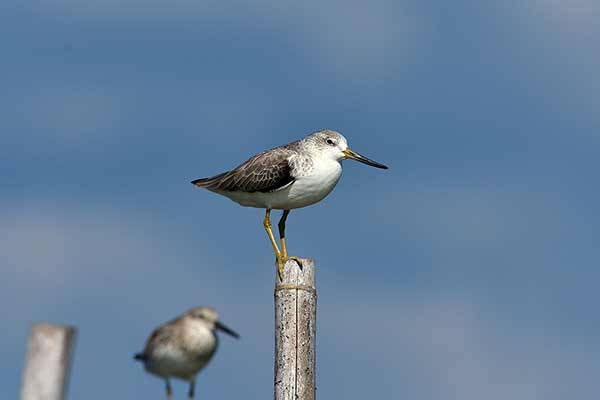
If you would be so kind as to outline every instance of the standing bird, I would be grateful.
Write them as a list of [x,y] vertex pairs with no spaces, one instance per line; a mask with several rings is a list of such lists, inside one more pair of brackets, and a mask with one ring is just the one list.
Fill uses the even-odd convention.
[[165,379],[167,399],[172,400],[172,391],[169,378],[178,378],[189,382],[189,388],[188,395],[190,400],[194,398],[196,374],[210,361],[218,346],[218,338],[215,331],[220,330],[238,339],[238,334],[220,322],[217,311],[207,307],[197,307],[192,309],[173,320],[155,329],[149,338],[143,351],[134,355],[134,359],[143,362],[146,371]]
[[[333,190],[340,178],[342,171],[341,161],[345,159],[353,159],[374,167],[385,169],[389,167],[369,159],[350,149],[344,136],[337,132],[328,129],[311,134],[300,140],[268,150],[254,156],[234,169],[209,178],[193,180],[192,184],[225,196],[243,206],[267,209],[263,224],[275,252],[280,280],[282,278],[283,268],[287,260],[293,259],[301,266],[299,257],[288,256],[285,239],[285,223],[290,210],[311,205],[323,199]],[[278,225],[281,244],[280,251],[273,234],[270,213],[272,209],[282,209],[283,213]]]

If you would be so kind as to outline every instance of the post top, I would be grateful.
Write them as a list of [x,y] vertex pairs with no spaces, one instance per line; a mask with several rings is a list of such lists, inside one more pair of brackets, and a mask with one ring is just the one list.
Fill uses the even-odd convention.
[[284,266],[283,277],[280,282],[279,278],[275,267],[276,290],[292,289],[297,288],[312,291],[316,290],[315,285],[315,260],[311,258],[301,258],[302,269],[295,260],[288,260]]

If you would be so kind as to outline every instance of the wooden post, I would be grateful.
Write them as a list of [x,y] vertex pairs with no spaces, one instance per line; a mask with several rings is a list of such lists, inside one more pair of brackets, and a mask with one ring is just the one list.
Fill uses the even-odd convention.
[[76,333],[76,329],[74,327],[45,324],[34,324],[31,329],[31,333],[28,342],[28,347],[21,391],[21,400],[64,400],[65,396]]
[[276,272],[275,301],[275,362],[274,395],[275,400],[314,400],[316,396],[316,381],[315,377],[316,355],[315,351],[316,335],[316,304],[317,296],[315,282],[315,264],[313,259],[302,259],[302,271],[295,261],[288,261],[284,267],[283,282],[280,281]]

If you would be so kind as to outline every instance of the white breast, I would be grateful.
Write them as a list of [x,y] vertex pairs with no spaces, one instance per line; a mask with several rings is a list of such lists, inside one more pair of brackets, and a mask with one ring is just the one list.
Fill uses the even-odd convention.
[[326,197],[334,188],[341,177],[342,169],[340,163],[336,161],[327,159],[318,159],[311,171],[296,178],[295,182],[290,186],[283,201],[274,201],[272,208],[279,209],[289,209],[305,207],[320,201]]

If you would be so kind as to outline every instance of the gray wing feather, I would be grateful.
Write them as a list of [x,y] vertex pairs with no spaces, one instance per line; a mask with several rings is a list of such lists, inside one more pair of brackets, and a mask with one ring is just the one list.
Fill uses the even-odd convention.
[[174,337],[175,333],[170,322],[154,330],[148,339],[144,348],[144,351],[135,355],[134,358],[140,360],[145,360],[151,357],[152,351],[153,349],[162,344],[170,341]]
[[191,182],[196,185],[210,190],[225,191],[260,192],[273,192],[281,189],[294,182],[293,169],[288,159],[292,152],[288,151],[283,148],[278,148],[273,150],[261,153],[251,158],[233,170],[205,179],[199,179]]

